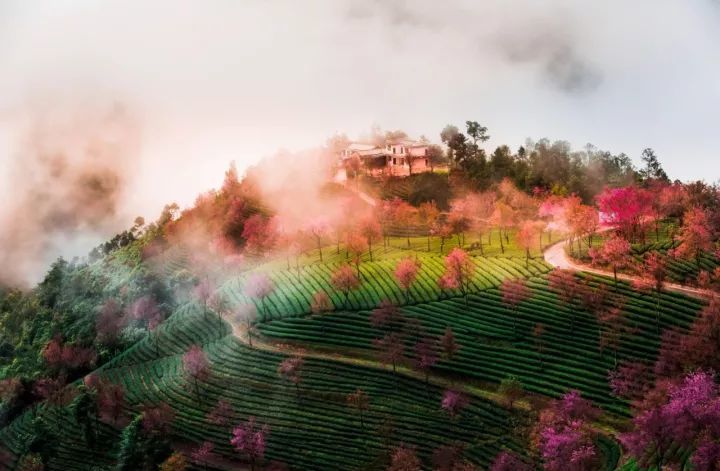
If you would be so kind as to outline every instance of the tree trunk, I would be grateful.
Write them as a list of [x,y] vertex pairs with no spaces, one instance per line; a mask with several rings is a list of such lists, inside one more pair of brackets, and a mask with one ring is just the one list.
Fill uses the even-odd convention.
[[503,239],[502,235],[500,235],[499,240],[500,240],[501,252],[503,255],[504,253],[504,248]]
[[372,239],[370,238],[368,238],[369,256],[371,262],[373,262],[372,244]]
[[427,251],[430,252],[431,250],[431,237],[429,234],[427,237]]
[[529,264],[530,252],[529,248],[526,248],[526,269],[529,268]]
[[318,248],[319,252],[320,262],[323,262],[323,254],[322,249],[321,242],[318,237]]

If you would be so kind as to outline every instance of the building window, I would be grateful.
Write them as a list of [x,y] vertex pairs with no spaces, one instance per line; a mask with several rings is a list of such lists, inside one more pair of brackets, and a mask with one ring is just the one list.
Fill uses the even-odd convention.
[[394,155],[396,153],[396,149],[393,145],[393,147],[392,150]]
[[427,156],[428,154],[428,148],[425,148],[424,151],[424,155]]
[[396,159],[394,156],[392,160],[393,161],[393,165],[396,165]]
[[425,166],[428,166],[429,164],[427,157],[425,160]]

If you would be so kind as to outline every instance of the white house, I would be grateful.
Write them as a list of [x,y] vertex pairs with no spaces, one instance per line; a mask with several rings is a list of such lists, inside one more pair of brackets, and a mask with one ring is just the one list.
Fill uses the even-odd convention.
[[429,156],[429,143],[407,139],[400,139],[386,143],[383,147],[370,144],[352,143],[340,152],[340,159],[346,168],[353,160],[358,159],[367,173],[373,176],[381,176],[385,175],[402,176],[431,171]]

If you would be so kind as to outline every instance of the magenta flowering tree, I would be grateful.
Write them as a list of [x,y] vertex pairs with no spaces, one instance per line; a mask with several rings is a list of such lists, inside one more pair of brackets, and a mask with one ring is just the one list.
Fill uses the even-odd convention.
[[193,383],[198,401],[200,403],[200,394],[199,383],[207,380],[211,374],[210,364],[205,353],[199,345],[192,345],[188,351],[182,356],[183,369],[185,373]]
[[197,301],[202,305],[204,315],[207,316],[208,310],[208,303],[212,295],[213,287],[210,281],[206,278],[198,283],[195,287],[193,291],[194,296]]
[[606,224],[617,227],[623,234],[626,239],[633,240],[639,236],[644,237],[643,224],[652,214],[652,202],[654,197],[649,191],[632,186],[617,188],[606,188],[596,199],[600,211]]
[[451,418],[457,417],[469,404],[469,399],[462,393],[456,390],[449,389],[444,392],[441,402],[441,408],[446,411]]
[[469,255],[463,250],[459,248],[453,248],[449,254],[445,258],[445,271],[442,278],[446,278],[444,282],[450,286],[456,286],[461,292],[465,298],[466,305],[467,303],[467,298],[473,275],[475,270],[475,266]]
[[248,421],[240,424],[233,429],[230,442],[236,450],[247,458],[250,463],[252,471],[254,471],[258,460],[263,459],[270,430],[268,425],[260,425],[256,423],[256,418],[251,416]]
[[599,416],[599,411],[588,401],[582,398],[578,391],[570,391],[559,400],[554,401],[545,409],[541,413],[533,432],[533,442],[543,460],[545,469],[549,471],[589,471],[597,468],[600,456],[595,443],[596,434],[589,424]]
[[205,441],[198,447],[193,449],[191,453],[191,458],[195,463],[207,468],[214,456],[214,444],[209,441]]
[[249,277],[245,283],[244,290],[244,294],[249,297],[259,301],[264,315],[267,320],[268,314],[266,304],[266,299],[274,292],[275,288],[273,281],[266,273],[255,273]]
[[514,453],[503,450],[496,457],[488,471],[532,471],[536,468],[522,460]]
[[658,401],[650,401],[649,406],[637,413],[633,420],[633,430],[621,436],[621,441],[632,455],[644,466],[655,466],[659,469],[669,465],[685,466],[686,454],[671,453],[676,446],[693,452],[691,460],[697,469],[715,469],[712,459],[718,452],[717,444],[720,439],[720,386],[715,382],[713,374],[702,371],[697,371],[688,375],[678,383],[668,387],[665,400],[657,404]]

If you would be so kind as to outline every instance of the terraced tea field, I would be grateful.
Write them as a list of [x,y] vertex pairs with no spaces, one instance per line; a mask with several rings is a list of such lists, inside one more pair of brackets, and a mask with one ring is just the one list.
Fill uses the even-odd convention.
[[[326,292],[336,309],[343,309],[351,311],[372,309],[383,300],[389,300],[398,304],[405,304],[405,295],[396,282],[393,274],[398,258],[372,262],[361,263],[360,270],[362,283],[359,289],[351,293],[346,306],[343,294],[334,289],[330,282],[331,274],[341,265],[336,263],[318,264],[301,267],[299,271],[291,270],[267,270],[267,274],[273,281],[276,291],[265,300],[265,306],[269,314],[268,319],[279,319],[301,316],[309,313],[312,297],[317,292]],[[532,259],[526,269],[524,259],[496,257],[472,257],[476,268],[470,287],[471,292],[481,291],[499,285],[503,279],[534,276],[548,272],[551,268],[542,261]],[[444,272],[444,259],[438,255],[415,254],[422,265],[417,281],[413,285],[409,294],[409,304],[426,303],[439,299],[442,295],[458,295],[459,293],[441,293],[436,281]],[[244,294],[243,287],[250,274],[245,274],[226,283],[222,288],[222,292],[235,304],[257,302],[258,312],[262,312],[262,304]]]
[[[521,451],[522,446],[511,434],[511,413],[494,403],[474,397],[469,407],[453,420],[440,409],[441,390],[416,380],[393,375],[382,370],[308,358],[304,365],[299,395],[292,386],[278,377],[277,368],[285,355],[251,349],[227,333],[227,324],[220,328],[211,320],[206,320],[199,308],[187,306],[171,317],[167,327],[159,333],[163,350],[160,358],[155,358],[153,342],[141,342],[99,373],[110,381],[124,385],[128,415],[138,412],[143,405],[167,402],[176,413],[172,429],[173,442],[212,440],[219,455],[231,459],[235,453],[229,445],[230,428],[208,423],[205,417],[221,397],[230,402],[234,408],[227,421],[233,425],[253,415],[271,427],[266,459],[292,463],[293,469],[378,469],[386,460],[388,447],[404,443],[417,447],[419,456],[429,466],[431,452],[440,445],[458,442],[466,444],[465,457],[476,463],[486,466],[503,446]],[[61,438],[60,453],[50,464],[52,470],[83,469],[110,464],[114,455],[106,450],[88,451],[77,431],[78,427],[67,408],[46,406],[39,413]],[[189,343],[203,342],[212,367],[212,376],[201,388],[200,402],[182,371],[181,354]],[[23,431],[29,430],[31,416],[27,413],[0,432],[0,440],[16,459],[22,448]],[[363,389],[371,398],[361,426],[357,413],[347,405],[346,396],[357,388]],[[104,425],[101,441],[107,444],[117,441],[120,431]]]
[[[402,308],[404,315],[417,320],[427,335],[439,337],[447,326],[452,327],[462,348],[451,363],[440,362],[435,369],[442,373],[496,383],[508,375],[516,375],[528,391],[556,397],[573,387],[610,412],[627,415],[626,405],[611,396],[607,382],[607,372],[615,366],[612,351],[600,352],[599,331],[607,327],[599,326],[594,316],[585,310],[577,303],[569,308],[560,303],[544,277],[535,275],[529,283],[533,297],[520,305],[517,321],[519,336],[513,334],[513,311],[503,304],[501,293],[493,285],[470,296],[467,307],[462,297],[415,304]],[[283,341],[291,341],[334,349],[352,349],[362,351],[366,356],[374,355],[372,341],[384,334],[369,321],[370,311],[365,308],[357,312],[342,311],[324,315],[273,321],[259,324],[259,329],[265,336]],[[620,284],[619,293],[625,301],[623,310],[634,331],[621,341],[618,353],[619,360],[632,359],[654,361],[659,344],[659,337],[656,330],[655,298],[632,290],[628,285]],[[663,293],[660,304],[660,321],[663,329],[674,326],[686,329],[702,305],[701,301],[676,294]],[[537,351],[537,340],[532,334],[533,326],[542,323],[546,330],[542,338],[544,367],[540,367],[540,356]],[[415,337],[408,335],[405,342],[407,355],[412,359]],[[606,279],[587,275],[591,285],[610,282]],[[572,312],[576,317],[575,327],[571,329]]]

